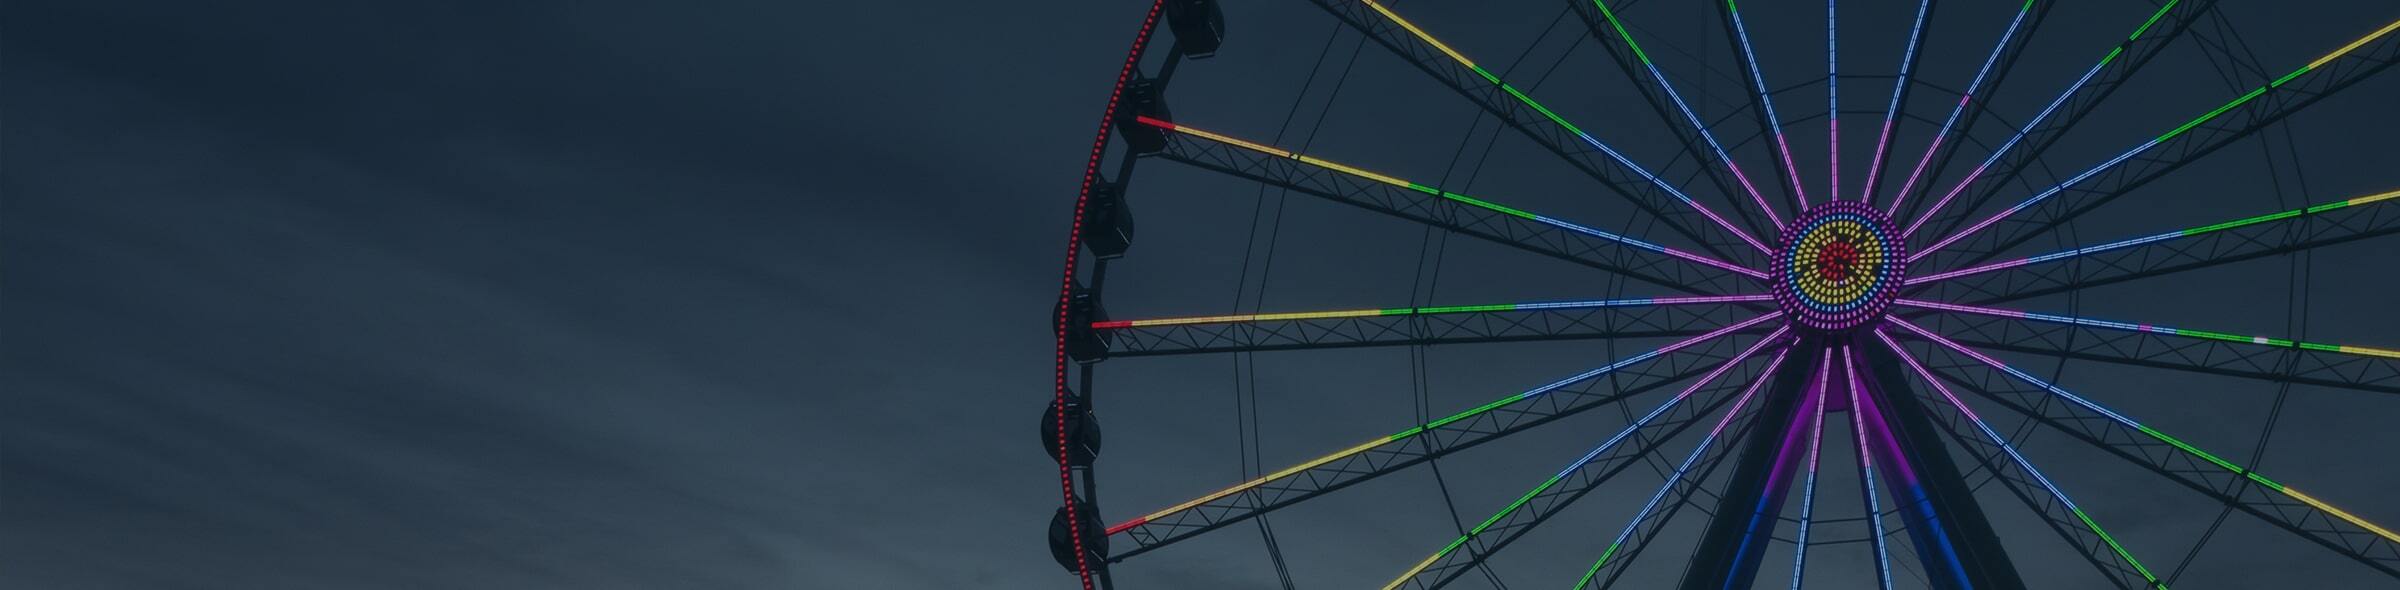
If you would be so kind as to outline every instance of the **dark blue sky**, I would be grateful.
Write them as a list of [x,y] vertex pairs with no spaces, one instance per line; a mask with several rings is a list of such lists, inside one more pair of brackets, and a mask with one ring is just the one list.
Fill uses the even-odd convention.
[[[1038,540],[1058,492],[1031,432],[1049,391],[1049,307],[1074,186],[1102,99],[1142,7],[1124,3],[318,2],[10,2],[0,14],[0,579],[24,588],[1047,587],[1069,584]],[[1141,242],[1111,271],[1110,308],[1120,317],[1653,295],[1595,273],[1463,238],[1446,242],[1438,288],[1416,273],[1423,228],[1162,162],[1144,162],[1136,194]],[[1179,121],[1264,141],[1305,97],[1283,143],[1645,236],[1664,236],[1513,133],[1488,144],[1471,108],[1371,44],[1350,63],[1357,39],[1307,3],[1233,3],[1225,53],[1186,65],[1173,96]],[[2309,184],[2276,195],[2252,141],[2098,212],[2048,245],[2139,235],[2400,187],[2394,78],[2385,75],[2324,103],[2292,121]],[[2389,310],[2391,239],[2320,252],[2303,314],[2289,295],[2289,257],[2025,305],[2106,317],[2391,347],[2400,344],[2400,317]],[[1213,357],[1107,362],[1106,513],[1115,521],[1237,480],[1233,361]],[[1261,456],[1270,469],[1395,430],[1415,414],[1408,354],[1381,349],[1258,357]],[[1453,526],[1430,474],[1410,472],[1278,516],[1277,529],[1304,587],[1351,587],[1387,577],[1447,539]],[[2260,469],[2381,522],[2400,522],[2393,395],[2296,387]],[[2255,382],[2010,356],[2208,447],[2247,457],[2275,387]],[[2216,511],[2208,501],[2051,434],[2028,449],[2150,562],[2176,563]],[[2100,159],[2237,94],[2185,40],[2044,161],[2063,167]],[[1421,386],[1438,414],[1600,364],[1645,343],[1578,343],[1432,351]],[[2389,579],[2237,514],[2185,578],[2190,587],[2389,584]],[[1611,409],[1443,463],[1463,518],[1477,520],[1623,422]],[[2137,3],[2060,6],[1997,101],[2006,121],[2022,121],[2149,10]],[[1615,67],[1584,43],[1535,91],[1646,161],[1668,162],[1675,151]],[[1401,8],[1490,65],[1536,46],[1513,80],[1540,76],[1581,31],[1563,28],[1533,43],[1560,5],[1473,6],[1410,1]],[[2376,2],[2284,4],[2226,2],[2267,68],[2285,70],[2398,16]],[[1254,530],[1240,528],[1123,565],[1122,587],[1252,587],[1274,582]],[[1551,586],[1550,570],[1579,567],[1656,479],[1609,487],[1580,518],[1529,539],[1514,585]],[[1961,85],[2010,7],[1944,6],[1924,69],[1938,84]],[[1756,7],[1769,72],[1821,75],[1821,6]],[[1730,64],[1705,10],[1642,6],[1663,67]],[[1912,3],[1846,4],[1845,70],[1889,71]],[[1683,70],[1697,107],[1720,116],[1741,100],[1737,81]],[[2097,584],[2081,564],[2027,573],[2047,585]],[[1845,82],[1845,108],[1878,107],[1888,85]],[[1316,85],[1302,90],[1319,47],[1330,47]]]

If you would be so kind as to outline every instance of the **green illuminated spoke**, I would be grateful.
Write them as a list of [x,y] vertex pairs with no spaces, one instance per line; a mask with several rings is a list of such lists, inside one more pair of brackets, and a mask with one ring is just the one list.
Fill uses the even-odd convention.
[[1146,116],[1136,116],[1138,123],[1167,131],[1244,149],[1279,158],[1285,158],[1373,182],[1414,191],[1466,205],[1476,207],[1635,248],[1661,254],[1759,279],[1767,278],[1765,273],[1736,264],[1563,220],[1534,213],[1465,195],[1305,154]]
[[1895,303],[1905,306],[1944,311],[2066,324],[2072,325],[2177,336],[2264,346],[2387,358],[2400,359],[2400,350],[2298,341],[2260,336],[2250,336],[2210,331],[2175,328],[2155,325],[2120,322],[2037,313],[1999,308],[1962,305],[1899,298]]
[[2392,200],[2400,196],[2400,189],[2251,217],[2096,245],[2076,248],[1911,278],[1905,283],[1911,286],[2038,263],[2048,262],[2180,238],[2189,237],[2287,219],[2297,218],[2345,208]]
[[2400,29],[2400,20],[2396,20],[2263,86],[2255,88],[2220,106],[2171,130],[2041,192],[1912,254],[1908,260],[1912,263],[2017,213],[2023,211],[2068,188],[2108,170],[2213,119],[2283,86],[2293,80],[2391,33]]
[[2173,447],[2194,458],[2200,459],[2229,473],[2249,480],[2317,510],[2329,518],[2337,519],[2382,538],[2384,542],[2400,545],[2400,534],[2300,492],[2254,471],[2164,433],[2099,404],[1894,316],[1888,321],[1930,341],[1981,362],[1990,367],[2083,408],[2095,412],[2120,425],[2134,430],[2145,436]]
[[[1725,231],[1740,239],[1760,252],[1772,254],[1773,250],[1747,232],[1740,229],[1711,209],[1694,200],[1671,184],[1633,161],[1609,145],[1599,140],[1510,84],[1479,66],[1462,54],[1375,0],[1359,0],[1364,4],[1395,25],[1407,31],[1423,42],[1484,79],[1528,107],[1539,112],[1558,126],[1600,151],[1625,168],[1641,176],[1655,186],[1714,222]],[[1647,63],[1648,58],[1636,47],[1635,52]]]

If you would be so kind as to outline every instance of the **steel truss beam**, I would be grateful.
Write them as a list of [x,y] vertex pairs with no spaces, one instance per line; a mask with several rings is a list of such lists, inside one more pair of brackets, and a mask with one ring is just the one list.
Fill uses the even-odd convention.
[[[1720,195],[1733,205],[1729,208],[1741,219],[1743,226],[1763,238],[1777,236],[1783,229],[1762,221],[1740,197],[1747,195],[1728,178],[1730,174],[1722,164],[1712,164],[1715,160],[1702,151],[1704,141],[1698,130],[1673,112],[1668,98],[1658,84],[1645,80],[1646,74],[1630,50],[1620,47],[1624,42],[1610,33],[1610,27],[1591,0],[1567,0],[1570,7],[1580,18],[1592,39],[1604,49],[1625,76],[1629,84],[1638,90],[1656,115],[1681,144],[1685,156],[1689,157]],[[1774,180],[1779,186],[1786,173],[1779,158],[1775,166],[1777,176]],[[1769,128],[1761,125],[1758,137],[1766,136]]]
[[1363,179],[1299,161],[1170,133],[1165,149],[1156,155],[1173,161],[1432,226],[1436,226],[1527,251],[1610,272],[1677,291],[1715,295],[1757,289],[1755,280],[1729,271],[1483,207],[1473,206],[1419,191]]
[[[1367,451],[1277,477],[1259,485],[1186,508],[1158,514],[1118,533],[1118,540],[1135,544],[1108,557],[1114,563],[1240,521],[1299,503],[1363,482],[1594,408],[1613,404],[1649,391],[1694,378],[1733,358],[1752,338],[1729,335],[1619,369],[1608,379],[1588,379],[1515,404],[1430,428],[1414,436],[1386,442]],[[1768,359],[1755,354],[1702,391],[1713,397],[1720,395],[1721,383],[1745,384]],[[1642,453],[1690,425],[1690,418],[1681,416],[1675,420],[1659,420],[1643,430],[1671,428],[1670,433],[1643,436]],[[1621,469],[1626,460],[1643,458],[1641,454],[1611,456],[1608,472]]]
[[1906,339],[1911,355],[1923,361],[1928,369],[1950,383],[2193,490],[2395,578],[2400,578],[2400,544],[2283,494],[2276,493],[2253,481],[2248,473],[2236,473],[2122,423],[2083,409],[2080,405],[2052,400],[2053,393],[1904,331],[1892,331]]
[[[1789,485],[1773,485],[1771,475],[1786,458],[1782,448],[1805,408],[1811,382],[1822,368],[1823,343],[1812,338],[1794,349],[1799,352],[1774,378],[1758,413],[1752,417],[1753,428],[1762,434],[1743,442],[1734,467],[1722,487],[1702,537],[1685,567],[1680,586],[1688,590],[1698,588],[1749,587],[1764,549],[1745,553],[1738,550],[1743,541],[1755,539],[1762,546],[1780,521],[1778,517]],[[1751,525],[1764,521],[1767,531],[1755,531]]]
[[2110,547],[2109,542],[2083,524],[2070,508],[2061,503],[2007,457],[2005,448],[1982,435],[1965,416],[1943,399],[1924,389],[1916,389],[1919,403],[1927,408],[1935,424],[1941,426],[1944,434],[1976,462],[1977,470],[1966,475],[1971,478],[1977,473],[1987,473],[2065,542],[2072,546],[2108,580],[2117,587],[2126,589],[2147,588],[2147,581],[2137,569],[2124,562]]
[[[1979,100],[1975,100],[1962,115],[1960,126],[1943,140],[1948,145],[1934,159],[1920,188],[1911,189],[1919,196],[1911,198],[1894,191],[1893,198],[1900,199],[1911,208],[1894,217],[1903,220],[1914,217],[1906,214],[1929,205],[1924,195],[1937,189],[1938,181],[1953,159],[1964,149],[1963,140],[1974,139],[1972,133],[1978,121],[1988,117],[2008,128],[2016,127],[1990,110],[2017,61],[2032,44],[2032,39],[2039,31],[2049,12],[2059,2],[2041,2],[2015,37],[2009,40],[1986,88],[1978,91]],[[1950,90],[1949,95],[1958,96],[1964,90]],[[1985,147],[1986,153],[1993,148]],[[1928,142],[1938,138],[1929,137]],[[1985,143],[1977,140],[1979,146]]]
[[1546,340],[1694,336],[1759,315],[1741,303],[1697,304],[1480,312],[1237,322],[1118,328],[1106,330],[1110,358],[1232,352]]
[[[1929,222],[1923,229],[1939,231],[1919,232],[1925,242],[1947,235],[1968,219],[1965,215],[1979,209],[2029,169],[2037,166],[2042,155],[2153,59],[2191,27],[2195,16],[2213,8],[2215,0],[2203,0],[2171,7],[2153,27],[2167,27],[2161,34],[2137,37],[2122,46],[2122,53],[2063,103],[2055,114],[2025,133],[2020,145],[1994,162],[1995,174],[1981,175],[1961,193],[1971,197],[1951,208],[1947,223]],[[1939,198],[1920,193],[1910,214],[1899,219],[1912,219]],[[1956,151],[1944,156],[1934,178],[1927,181],[1926,191],[1950,184],[1935,181]]]
[[1966,345],[1981,348],[2238,377],[2388,393],[2400,393],[2400,359],[2110,329],[1971,314],[1942,312],[1910,317],[1911,321]]
[[[1411,63],[1439,83],[1446,86],[1629,201],[1678,234],[1720,259],[1755,268],[1764,264],[1765,256],[1738,240],[1643,177],[1592,148],[1544,114],[1515,99],[1504,90],[1378,14],[1364,2],[1353,0],[1310,0],[1342,22]],[[1693,231],[1700,226],[1712,227],[1704,231]]]
[[2356,240],[2400,233],[2400,207],[2383,205],[2335,208],[2316,213],[2179,238],[2163,240],[2120,249],[2081,255],[2058,261],[2032,264],[1912,286],[1905,296],[1942,301],[1970,301],[1981,304],[2011,301],[2204,268],[2228,263],[2307,250]]
[[1670,494],[1676,499],[1659,514],[1642,523],[1643,528],[1633,536],[1621,556],[1604,565],[1610,570],[1605,579],[1590,588],[1613,588],[1621,577],[1631,569],[1631,564],[1650,547],[1653,540],[1662,533],[1684,507],[1694,505],[1696,495],[1714,496],[1705,485],[1726,459],[1734,456],[1734,450],[1748,443],[1748,436],[1754,431],[1765,403],[1762,401],[1745,410],[1744,415],[1736,417],[1733,431],[1707,451],[1709,456],[1702,460],[1707,464],[1694,475],[1681,478],[1671,484]]
[[[1900,510],[1917,548],[1918,557],[1936,588],[1976,588],[2002,590],[2026,588],[2018,571],[1967,480],[1943,444],[1931,412],[1912,394],[1905,368],[1881,345],[1854,336],[1853,348],[1868,361],[1862,366],[1868,395],[1860,396],[1867,406],[1869,421],[1880,418],[1890,427],[1883,433],[1893,438],[1901,456],[1890,456],[1891,447],[1877,450],[1878,461],[1897,470],[1914,470],[1940,524],[1930,527],[1915,510]],[[1965,584],[1952,582],[1950,577],[1933,574],[1942,563],[1936,546],[1953,552]],[[1891,493],[1898,499],[1906,485],[1895,481]],[[1896,504],[1906,506],[1908,501],[1897,499]]]
[[[2267,91],[2224,116],[2210,118],[2144,152],[2085,181],[2066,187],[2055,195],[1918,261],[1920,269],[1958,268],[1984,262],[2123,195],[2224,148],[2400,62],[2400,35],[2385,35]],[[1950,216],[1976,215],[1972,208],[1950,209]],[[1949,235],[1935,232],[1930,239]]]
[[1521,505],[1468,539],[1462,547],[1444,554],[1395,587],[1434,589],[1445,586],[1479,565],[1602,484],[1657,453],[1670,440],[1727,406],[1764,371],[1753,366],[1769,364],[1776,355],[1762,349],[1716,380],[1694,391],[1692,398],[1634,431],[1630,445],[1618,445],[1566,475],[1563,480],[1524,500]]

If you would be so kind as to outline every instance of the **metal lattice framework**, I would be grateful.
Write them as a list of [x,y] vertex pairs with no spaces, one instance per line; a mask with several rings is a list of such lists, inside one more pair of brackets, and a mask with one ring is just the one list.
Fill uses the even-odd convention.
[[[2261,61],[2217,0],[2142,0],[2126,34],[2056,88],[2010,88],[2022,110],[1994,99],[2029,67],[2036,31],[2063,18],[2095,19],[2083,5],[2027,0],[2001,22],[1941,22],[1934,1],[1896,2],[1911,23],[1889,73],[1843,72],[1840,4],[1825,3],[1824,72],[1762,69],[1757,27],[1790,22],[1725,1],[1707,14],[1724,36],[1723,69],[1657,35],[1632,1],[1570,0],[1515,64],[1491,69],[1384,0],[1308,0],[1336,23],[1333,39],[1356,36],[1360,50],[1447,90],[1476,113],[1468,135],[1522,139],[1628,207],[1633,218],[1613,223],[1536,211],[1532,199],[1468,193],[1473,180],[1424,182],[1381,171],[1365,155],[1311,152],[1309,140],[1244,138],[1168,112],[1166,91],[1178,68],[1223,49],[1226,15],[1214,0],[1154,0],[1143,19],[1105,107],[1078,196],[1054,323],[1056,386],[1043,425],[1043,443],[1059,468],[1061,502],[1048,533],[1053,556],[1087,589],[1115,587],[1111,570],[1238,524],[1255,526],[1285,587],[1294,586],[1269,515],[1344,496],[1344,491],[1392,474],[1470,458],[1477,447],[1601,408],[1624,419],[1548,478],[1473,520],[1440,482],[1457,531],[1414,563],[1395,564],[1385,588],[1439,588],[1469,578],[1504,586],[1492,559],[1639,465],[1663,479],[1625,525],[1593,551],[1576,588],[1619,584],[1681,516],[1698,512],[1698,541],[1678,565],[1683,589],[1751,587],[1771,551],[1790,550],[1790,585],[1808,580],[1812,547],[1864,542],[1880,588],[1896,587],[1895,564],[1928,588],[2025,588],[2015,544],[2062,543],[2108,586],[2166,589],[2192,560],[2166,571],[2118,536],[2021,449],[2037,433],[2073,441],[2382,576],[2400,579],[2400,533],[2258,470],[2271,418],[2248,460],[2193,444],[2001,355],[2217,377],[2232,387],[2400,393],[2400,350],[2078,314],[2086,291],[2256,260],[2289,260],[2294,307],[2307,300],[2306,258],[2318,249],[2400,233],[2400,190],[2387,186],[2340,196],[2306,195],[2290,120],[2400,62],[2400,23],[2327,25],[2312,60],[2278,66]],[[1605,341],[1617,357],[1444,415],[1435,413],[1301,463],[1253,470],[1255,477],[1132,516],[1102,517],[1094,395],[1101,366],[1139,368],[1147,357],[1276,353],[1363,347],[1407,348],[1419,373],[1427,351],[1492,342]],[[1339,204],[1446,237],[1457,235],[1595,271],[1644,296],[1516,302],[1382,307],[1115,319],[1101,304],[1109,265],[1131,245],[1135,169],[1150,161]],[[2218,166],[2246,141],[2261,146],[2275,208],[2227,212],[2226,220],[2182,229],[2089,227],[2084,217],[2204,160]],[[2212,65],[2230,96],[2139,142],[2114,146],[2073,133],[2180,48]],[[1521,65],[1560,26],[1581,37],[1559,55],[1598,51],[1665,134],[1579,126]],[[1941,73],[1965,85],[1936,84],[1922,67],[1927,38],[1950,27],[1972,39],[1974,71]],[[1857,518],[1825,517],[1818,488],[1845,469],[1856,473]],[[2038,520],[2044,538],[2006,538],[1986,515],[1992,500],[2020,507]],[[1684,93],[1700,76],[1740,82],[1735,100]],[[1880,109],[1844,109],[1843,83],[1866,90]],[[2066,162],[2061,146],[2096,147],[2107,158]],[[1844,144],[1841,118],[1881,117],[1846,133],[1873,145]],[[1829,445],[1856,467],[1823,470]],[[1796,135],[1823,122],[1822,150]],[[2217,531],[2214,524],[2188,550],[2196,557]],[[1669,66],[1662,50],[1699,65]],[[1987,421],[1996,407],[2016,422]]]

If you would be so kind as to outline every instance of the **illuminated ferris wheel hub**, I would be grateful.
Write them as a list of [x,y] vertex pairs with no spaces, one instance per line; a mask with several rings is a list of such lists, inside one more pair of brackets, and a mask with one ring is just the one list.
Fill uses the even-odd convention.
[[1836,200],[1808,208],[1785,228],[1774,264],[1774,293],[1782,310],[1794,324],[1825,333],[1842,333],[1867,325],[1884,314],[1894,300],[1906,262],[1905,242],[1894,232],[1890,217],[1863,202]]

